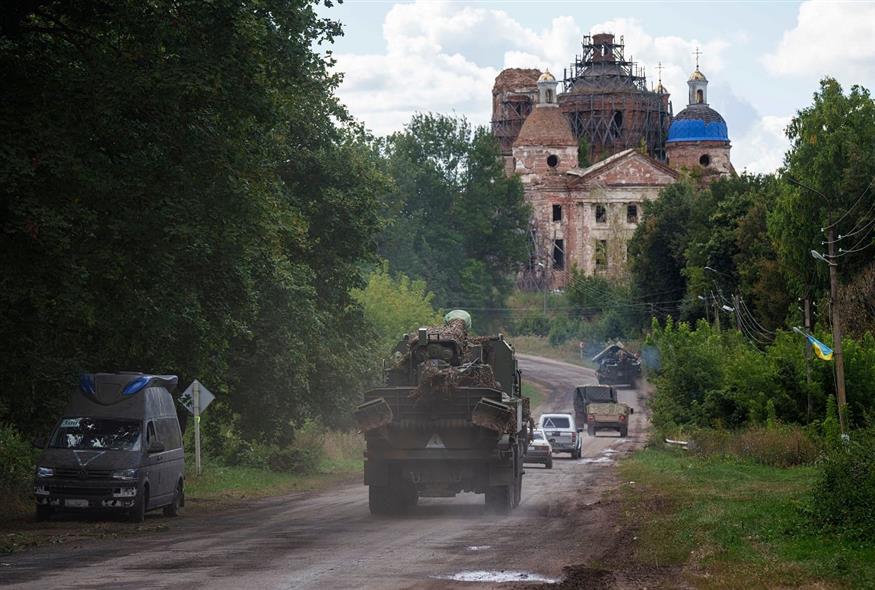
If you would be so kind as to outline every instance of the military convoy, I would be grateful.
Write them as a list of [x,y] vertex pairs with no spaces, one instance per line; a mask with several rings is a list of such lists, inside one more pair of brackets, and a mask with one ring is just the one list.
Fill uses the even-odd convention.
[[520,503],[524,456],[528,442],[530,421],[528,399],[521,394],[521,378],[513,348],[502,336],[473,337],[468,334],[472,324],[468,313],[457,310],[447,314],[444,326],[425,327],[403,337],[395,349],[392,365],[385,372],[385,385],[366,392],[354,415],[366,439],[364,482],[369,488],[369,507],[372,514],[394,514],[410,510],[421,497],[452,497],[461,492],[484,493],[487,507],[498,512],[508,512]]
[[637,381],[641,374],[641,365],[640,358],[637,354],[627,351],[620,341],[610,345],[593,357],[592,361],[598,364],[597,377],[600,384],[637,386]]

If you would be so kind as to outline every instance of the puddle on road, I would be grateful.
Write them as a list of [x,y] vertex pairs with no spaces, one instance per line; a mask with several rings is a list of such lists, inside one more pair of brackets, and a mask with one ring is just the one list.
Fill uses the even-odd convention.
[[454,574],[434,577],[438,579],[466,582],[486,582],[499,583],[522,582],[538,582],[550,584],[559,583],[558,579],[550,578],[529,572],[506,570],[490,571],[481,570],[477,571],[465,571]]
[[610,448],[606,449],[601,453],[606,455],[618,453],[620,451]]
[[492,546],[490,545],[476,545],[474,546],[470,546],[466,547],[466,550],[475,552],[478,551],[482,551],[487,550],[492,548]]

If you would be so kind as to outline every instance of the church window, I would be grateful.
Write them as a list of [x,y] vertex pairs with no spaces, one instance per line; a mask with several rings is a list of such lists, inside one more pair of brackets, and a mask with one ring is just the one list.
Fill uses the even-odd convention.
[[565,257],[564,246],[564,239],[555,239],[553,246],[553,268],[556,270],[564,270]]
[[703,154],[699,159],[699,164],[706,167],[710,165],[711,161],[710,156],[706,154]]
[[638,223],[638,210],[636,204],[627,204],[627,223],[636,224]]
[[607,222],[607,213],[605,205],[595,205],[595,214],[596,222],[601,224]]
[[549,90],[546,90],[546,103],[551,104],[553,103],[553,94],[552,90],[547,89]]
[[597,240],[595,246],[595,265],[596,269],[603,269],[607,268],[608,261],[607,240]]
[[559,157],[554,154],[552,154],[548,156],[547,161],[548,167],[549,165],[552,169],[553,168],[557,166],[559,162]]
[[558,204],[554,204],[552,207],[552,221],[557,222],[562,221],[562,206]]
[[700,104],[704,102],[704,94],[702,89],[697,89],[696,92],[696,102]]

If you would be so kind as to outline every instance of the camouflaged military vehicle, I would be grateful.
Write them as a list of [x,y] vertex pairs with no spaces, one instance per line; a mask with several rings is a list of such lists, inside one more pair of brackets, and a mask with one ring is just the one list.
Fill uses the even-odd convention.
[[475,338],[468,335],[471,324],[470,316],[461,310],[447,313],[444,326],[420,328],[415,334],[405,335],[396,347],[391,367],[386,372],[384,386],[366,392],[355,413],[358,423],[366,438],[364,482],[369,488],[369,507],[372,514],[393,514],[410,510],[420,497],[452,497],[461,492],[484,493],[487,507],[497,512],[508,512],[520,502],[524,455],[528,442],[530,417],[528,399],[521,395],[521,376],[512,346],[501,335]]

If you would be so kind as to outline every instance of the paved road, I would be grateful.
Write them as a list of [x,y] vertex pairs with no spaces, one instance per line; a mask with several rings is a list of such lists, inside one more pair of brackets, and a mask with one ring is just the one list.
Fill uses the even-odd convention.
[[[199,588],[222,589],[470,588],[469,578],[492,580],[474,588],[502,587],[501,579],[560,579],[563,566],[599,557],[617,532],[599,501],[603,491],[617,485],[611,465],[619,454],[644,442],[637,392],[625,389],[620,396],[637,409],[628,440],[609,433],[584,438],[584,457],[576,461],[557,455],[552,471],[534,465],[526,468],[521,505],[508,517],[485,515],[482,496],[466,494],[453,499],[423,499],[414,514],[403,518],[375,518],[368,514],[367,489],[359,483],[344,484],[323,492],[261,500],[248,507],[172,519],[150,514],[146,524],[167,523],[167,530],[107,541],[89,541],[0,557],[0,585],[15,588]],[[571,410],[571,391],[575,385],[594,382],[594,372],[565,363],[524,355],[520,362],[525,376],[549,390],[541,411]]]

